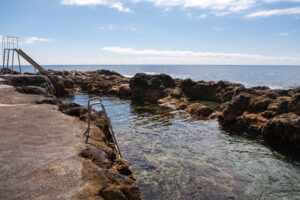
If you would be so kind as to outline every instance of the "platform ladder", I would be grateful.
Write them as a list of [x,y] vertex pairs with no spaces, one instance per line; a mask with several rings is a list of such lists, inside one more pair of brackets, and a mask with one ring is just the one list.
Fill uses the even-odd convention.
[[11,61],[11,73],[13,73],[15,56],[15,51],[17,54],[19,68],[19,72],[22,73],[21,65],[20,60],[20,54],[14,49],[18,49],[18,37],[12,36],[2,36],[2,47],[3,65],[2,69],[3,69],[2,73],[8,72],[10,59],[10,56],[12,56]]
[[[17,54],[19,69],[20,74],[22,74],[22,69],[20,61],[20,56],[33,66],[36,75],[38,71],[40,74],[47,75],[51,73],[45,69],[40,65],[36,62],[28,55],[21,49],[18,48],[18,37],[14,36],[2,36],[2,46],[3,58],[3,62],[2,73],[4,73],[9,72],[9,68],[10,58],[11,60],[11,67],[10,72],[13,73],[14,69],[15,52]],[[12,58],[9,57],[12,55]]]
[[110,134],[113,141],[114,142],[109,144],[112,146],[114,146],[113,147],[117,153],[119,158],[122,158],[121,152],[118,145],[115,135],[114,131],[113,131],[110,119],[107,114],[106,111],[106,110],[102,102],[102,99],[99,97],[93,97],[88,100],[88,126],[86,131],[84,134],[86,137],[86,143],[88,143],[88,140],[90,136],[90,131],[91,115],[93,106],[98,105],[100,105],[102,109],[103,114],[108,124],[108,128],[109,134]]

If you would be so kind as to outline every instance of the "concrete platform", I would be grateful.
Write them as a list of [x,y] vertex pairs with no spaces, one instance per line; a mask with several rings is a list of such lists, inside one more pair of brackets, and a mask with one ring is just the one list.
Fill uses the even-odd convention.
[[6,85],[0,85],[0,179],[0,199],[6,200],[19,199],[77,199],[76,195],[80,189],[86,184],[82,174],[83,162],[78,154],[85,144],[83,134],[86,129],[86,124],[78,119],[64,114],[57,110],[57,106],[44,104],[40,105],[32,103],[41,97],[37,95],[27,95],[16,92],[14,88]]

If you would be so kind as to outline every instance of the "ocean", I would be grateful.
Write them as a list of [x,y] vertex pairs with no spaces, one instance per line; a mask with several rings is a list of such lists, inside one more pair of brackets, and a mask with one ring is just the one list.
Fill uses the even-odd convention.
[[[167,74],[174,78],[178,78],[182,79],[189,78],[196,81],[200,80],[209,81],[217,81],[221,80],[235,82],[245,85],[245,87],[262,86],[267,86],[273,89],[288,89],[296,87],[300,85],[300,66],[271,66],[261,65],[263,66],[255,65],[47,65],[43,66],[48,69],[61,70],[66,70],[89,71],[100,69],[104,69],[113,70],[118,72],[125,76],[131,77],[138,73],[157,74],[162,73]],[[23,66],[23,69],[30,72],[34,72],[31,66]]]

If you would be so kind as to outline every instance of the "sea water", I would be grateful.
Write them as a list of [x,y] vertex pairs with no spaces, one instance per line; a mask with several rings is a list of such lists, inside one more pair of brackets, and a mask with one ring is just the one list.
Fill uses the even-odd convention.
[[[217,81],[222,80],[236,82],[244,84],[245,87],[262,86],[267,86],[273,89],[289,89],[300,85],[300,66],[263,66],[253,65],[249,66],[229,65],[54,65],[44,66],[46,69],[65,70],[90,71],[100,69],[114,70],[126,76],[131,77],[138,73],[156,74],[163,73],[167,74],[175,78],[182,78],[180,79],[190,78],[196,81],[200,80],[209,81]],[[23,66],[23,70],[32,72],[33,71],[32,67],[27,66]]]

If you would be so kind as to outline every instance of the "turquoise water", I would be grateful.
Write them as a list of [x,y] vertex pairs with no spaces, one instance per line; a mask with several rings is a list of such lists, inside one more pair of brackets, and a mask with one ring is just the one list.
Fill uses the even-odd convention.
[[[264,85],[274,89],[287,89],[299,86],[300,84],[300,66],[260,66],[256,65],[251,66],[225,65],[158,65],[75,65],[77,66],[69,65],[58,65],[56,66],[44,66],[45,68],[59,70],[73,70],[84,71],[102,69],[114,70],[126,76],[132,77],[137,73],[142,72],[150,74],[154,74],[163,73],[171,75],[174,78],[191,78],[194,80],[216,81],[221,80],[237,82],[244,84],[247,87],[260,86]],[[24,66],[23,69],[28,71],[32,71],[32,68]]]
[[[204,121],[196,121],[181,113],[163,109],[153,105],[141,105],[135,104],[129,100],[121,100],[117,98],[103,97],[103,101],[111,120],[119,145],[124,157],[129,160],[132,169],[135,175],[144,200],[162,200],[219,199],[300,199],[300,163],[290,161],[283,156],[254,141],[238,136],[231,136],[220,129],[218,122],[214,120]],[[87,104],[88,94],[77,94],[73,100],[83,105]]]

